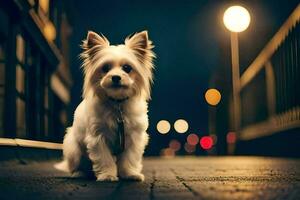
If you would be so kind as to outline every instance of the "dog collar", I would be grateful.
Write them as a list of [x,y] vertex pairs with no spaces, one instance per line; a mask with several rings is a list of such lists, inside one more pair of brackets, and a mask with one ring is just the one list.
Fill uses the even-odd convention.
[[128,99],[127,97],[126,99],[118,100],[118,101],[114,99],[112,100],[118,103],[118,109],[117,124],[116,137],[114,142],[113,143],[112,147],[112,151],[114,155],[118,155],[124,152],[125,146],[125,139],[124,120],[123,113],[121,107],[121,103]]
[[118,113],[117,118],[117,125],[116,136],[115,140],[112,145],[112,151],[114,155],[118,155],[122,153],[124,151],[125,147],[125,138],[124,121],[123,112],[121,107],[122,103],[129,99],[129,97],[128,97],[121,99],[115,99],[111,97],[108,96],[108,99],[112,102],[117,104]]

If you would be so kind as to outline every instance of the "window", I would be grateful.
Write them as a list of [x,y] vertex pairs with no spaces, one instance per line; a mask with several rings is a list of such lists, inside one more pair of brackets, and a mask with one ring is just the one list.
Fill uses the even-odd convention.
[[22,36],[23,35],[18,34],[16,37],[16,55],[17,59],[16,72],[16,93],[17,91],[16,100],[16,133],[17,137],[21,138],[25,138],[26,136],[26,115],[25,106],[26,102],[25,93],[25,48],[25,42]]

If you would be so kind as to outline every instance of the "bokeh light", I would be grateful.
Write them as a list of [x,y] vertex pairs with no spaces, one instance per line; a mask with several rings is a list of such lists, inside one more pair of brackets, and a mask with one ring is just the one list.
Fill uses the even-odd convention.
[[181,143],[178,141],[174,139],[175,140],[171,140],[169,144],[169,147],[175,151],[175,152],[180,150],[181,146]]
[[44,27],[43,30],[44,34],[47,39],[47,40],[52,41],[56,38],[56,30],[54,26],[51,22],[47,22]]
[[227,143],[232,144],[234,144],[236,141],[236,133],[234,132],[229,132],[226,137]]
[[213,144],[213,140],[212,137],[208,136],[203,136],[200,140],[200,145],[204,150],[208,150],[212,148]]
[[220,92],[216,89],[208,89],[205,94],[205,98],[208,104],[213,105],[211,106],[216,106],[220,101],[221,100],[221,96]]
[[166,149],[162,149],[160,153],[161,156],[166,157],[174,157],[175,155],[175,151],[173,149],[169,148],[164,148]]
[[179,133],[184,133],[188,130],[189,126],[187,122],[188,121],[186,121],[183,119],[179,119],[174,123],[174,126],[175,130]]
[[39,0],[39,6],[41,7],[45,14],[47,14],[49,10],[49,0]]
[[191,153],[195,152],[196,148],[196,146],[195,145],[191,145],[187,143],[185,143],[184,148],[187,153]]
[[187,139],[187,143],[191,145],[196,145],[199,141],[199,137],[195,134],[191,134],[189,135],[188,135]]
[[233,32],[241,32],[247,29],[249,25],[251,20],[249,12],[244,7],[238,6],[230,6],[225,12],[223,17],[223,21],[227,29],[228,29]]
[[167,134],[170,130],[171,126],[169,122],[166,120],[160,120],[157,124],[157,129],[159,133],[163,134]]

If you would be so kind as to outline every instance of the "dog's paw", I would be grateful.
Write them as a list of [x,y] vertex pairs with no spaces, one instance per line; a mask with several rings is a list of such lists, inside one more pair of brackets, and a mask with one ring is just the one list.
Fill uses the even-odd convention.
[[101,182],[105,181],[110,182],[118,181],[119,180],[117,176],[115,176],[108,174],[99,174],[101,175],[97,175],[97,181],[103,181]]
[[144,181],[145,178],[143,174],[139,173],[135,173],[137,174],[129,174],[121,176],[122,178],[123,179],[133,181],[140,181],[140,182]]

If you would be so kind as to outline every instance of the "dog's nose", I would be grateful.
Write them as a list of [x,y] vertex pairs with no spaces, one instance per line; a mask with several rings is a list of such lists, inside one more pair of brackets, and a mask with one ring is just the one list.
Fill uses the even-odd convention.
[[115,83],[119,83],[121,79],[121,77],[117,75],[113,75],[115,76],[112,76],[112,82]]

